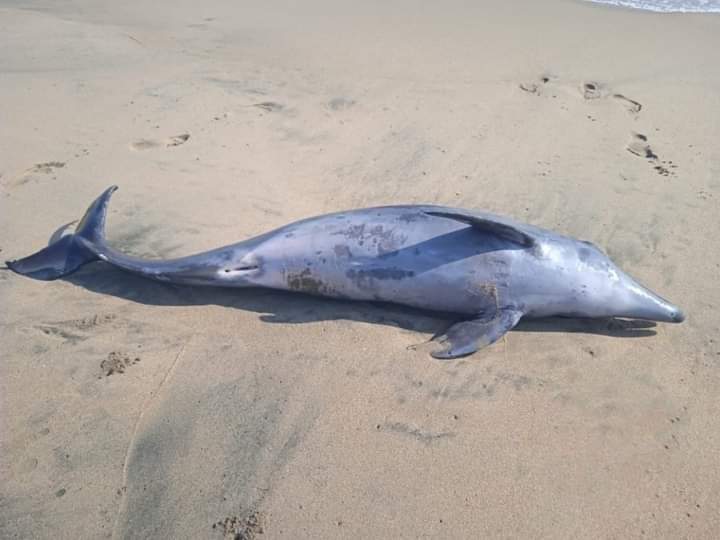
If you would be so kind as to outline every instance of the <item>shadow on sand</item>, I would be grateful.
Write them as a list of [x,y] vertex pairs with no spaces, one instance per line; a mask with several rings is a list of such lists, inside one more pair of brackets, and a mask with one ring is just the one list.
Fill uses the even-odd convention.
[[[261,313],[260,320],[271,323],[297,324],[322,321],[345,320],[394,326],[413,331],[438,335],[444,332],[451,323],[461,318],[456,315],[419,310],[387,303],[356,302],[335,300],[294,293],[262,289],[240,289],[191,286],[177,286],[153,281],[119,270],[99,261],[69,276],[65,280],[93,292],[110,295],[145,305],[172,306],[215,305]],[[557,332],[595,334],[616,337],[643,337],[655,335],[655,323],[647,321],[616,319],[586,319],[548,318],[521,321],[517,330],[528,332]]]

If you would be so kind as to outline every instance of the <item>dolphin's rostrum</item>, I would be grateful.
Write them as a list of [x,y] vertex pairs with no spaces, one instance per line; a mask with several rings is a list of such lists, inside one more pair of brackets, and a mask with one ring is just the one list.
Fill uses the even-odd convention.
[[620,317],[679,323],[685,319],[681,310],[648,290],[619,269],[602,251],[592,244],[488,213],[430,205],[390,206],[347,211],[302,220],[239,243],[195,255],[169,260],[149,260],[129,256],[110,247],[104,237],[105,216],[114,185],[93,202],[73,234],[63,234],[63,227],[51,237],[50,246],[25,258],[6,263],[16,273],[47,281],[67,275],[85,264],[99,259],[127,271],[157,280],[182,284],[234,287],[265,287],[347,299],[391,302],[431,310],[454,313],[464,317],[439,338],[443,349],[432,354],[437,358],[453,358],[467,355],[496,341],[525,317]]

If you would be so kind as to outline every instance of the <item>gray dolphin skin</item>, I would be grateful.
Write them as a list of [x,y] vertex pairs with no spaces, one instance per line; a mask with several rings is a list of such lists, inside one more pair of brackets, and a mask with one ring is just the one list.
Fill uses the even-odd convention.
[[488,213],[431,205],[390,206],[346,211],[302,220],[250,239],[195,255],[167,260],[149,260],[129,256],[110,247],[104,237],[104,225],[109,199],[117,187],[113,185],[92,203],[73,234],[63,234],[63,227],[51,237],[51,245],[25,258],[7,262],[7,266],[16,273],[42,280],[53,280],[73,272],[86,263],[101,260],[119,268],[155,280],[179,284],[231,287],[265,287],[344,299],[391,302],[417,308],[456,314],[463,318],[437,339],[443,348],[431,354],[437,358],[454,358],[467,355],[498,340],[524,317],[617,317],[681,323],[685,318],[681,310],[633,280],[593,244]]

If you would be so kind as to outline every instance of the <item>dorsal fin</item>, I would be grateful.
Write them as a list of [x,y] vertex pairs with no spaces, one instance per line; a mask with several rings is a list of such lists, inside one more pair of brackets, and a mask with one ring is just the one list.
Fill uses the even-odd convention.
[[424,213],[428,215],[450,219],[471,225],[471,226],[494,234],[504,239],[528,248],[533,247],[536,243],[535,239],[525,232],[511,225],[490,219],[480,217],[469,214],[441,211],[425,211]]

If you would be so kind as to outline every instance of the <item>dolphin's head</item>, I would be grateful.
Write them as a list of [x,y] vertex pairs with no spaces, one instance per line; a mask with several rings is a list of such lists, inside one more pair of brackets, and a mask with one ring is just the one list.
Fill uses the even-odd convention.
[[572,287],[573,297],[576,302],[579,313],[595,317],[617,317],[676,323],[682,322],[685,318],[681,309],[667,301],[640,284],[614,264],[606,254],[593,244],[583,241],[576,241],[574,246],[575,258],[571,267],[573,271],[568,274],[568,286]]

